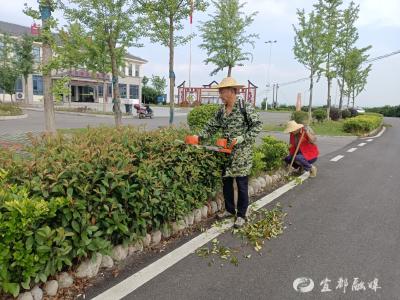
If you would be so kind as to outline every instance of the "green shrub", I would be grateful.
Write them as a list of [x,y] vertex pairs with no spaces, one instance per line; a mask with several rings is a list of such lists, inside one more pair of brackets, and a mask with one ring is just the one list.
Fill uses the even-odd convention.
[[219,105],[211,104],[205,104],[207,105],[203,105],[193,108],[188,115],[188,123],[192,131],[197,131],[201,130],[216,113],[218,110],[220,106]]
[[265,159],[265,155],[264,154],[260,149],[256,148],[254,151],[253,156],[253,163],[251,172],[250,176],[254,177],[259,175],[266,170],[266,164],[264,160]]
[[326,110],[322,109],[318,109],[314,111],[313,111],[312,115],[314,119],[315,119],[319,122],[323,122],[326,118],[327,117],[327,113]]
[[347,132],[358,134],[364,134],[369,132],[381,126],[383,119],[382,115],[363,115],[345,120],[344,124],[343,125],[344,131]]
[[23,113],[23,112],[19,106],[11,104],[5,103],[0,103],[0,116],[7,116],[22,115]]
[[396,106],[388,106],[371,108],[367,108],[366,111],[367,112],[372,112],[379,113],[386,117],[400,117],[400,105]]
[[330,109],[330,114],[329,112],[330,118],[333,121],[338,121],[340,118],[340,110],[338,108],[332,107]]
[[308,113],[303,111],[294,111],[291,116],[291,120],[295,120],[298,123],[304,124],[308,119]]
[[272,171],[277,169],[281,167],[283,163],[283,158],[288,155],[288,151],[289,147],[288,144],[275,138],[271,136],[266,136],[262,139],[262,143],[258,149],[263,155],[262,159],[265,164],[266,171]]
[[342,118],[345,119],[350,118],[352,115],[353,114],[349,111],[351,110],[345,109],[341,111]]
[[264,99],[263,100],[261,103],[261,110],[265,110],[267,107],[267,101],[268,100]]

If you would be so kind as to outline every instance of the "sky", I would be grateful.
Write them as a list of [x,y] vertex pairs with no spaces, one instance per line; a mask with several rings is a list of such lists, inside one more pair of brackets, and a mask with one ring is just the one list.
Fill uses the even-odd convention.
[[[257,103],[267,96],[269,103],[272,99],[272,90],[267,88],[268,84],[289,82],[308,76],[307,70],[295,59],[292,51],[294,36],[293,25],[297,24],[296,9],[303,9],[307,12],[312,11],[312,4],[318,0],[247,0],[243,10],[247,14],[258,11],[253,23],[248,29],[248,33],[258,33],[260,38],[256,40],[254,50],[250,45],[243,48],[253,53],[253,60],[246,62],[244,66],[234,68],[232,75],[239,82],[245,84],[249,80],[259,87],[257,94]],[[400,8],[400,0],[354,0],[355,3],[360,5],[360,17],[356,24],[359,30],[360,37],[357,46],[361,47],[373,45],[369,53],[371,58],[394,52],[400,50],[400,19],[398,15]],[[400,53],[388,58],[374,62],[365,90],[356,99],[356,106],[367,107],[389,105],[400,105],[400,99],[397,88],[400,82]],[[195,12],[192,29],[188,20],[184,22],[185,27],[181,34],[187,34],[192,31],[197,35],[192,42],[192,86],[201,86],[214,80],[218,82],[226,76],[227,69],[214,76],[209,75],[215,66],[205,64],[206,53],[197,46],[201,43],[198,27],[201,21],[207,20],[214,11],[214,7],[210,5],[206,12]],[[130,48],[128,52],[149,61],[143,68],[143,74],[149,77],[153,74],[168,77],[168,48],[151,43],[148,39],[143,39],[144,48]],[[32,24],[32,19],[21,13],[25,2],[32,6],[37,6],[37,0],[0,0],[1,7],[0,14],[0,20],[27,26]],[[295,105],[297,94],[301,92],[303,104],[307,104],[309,95],[308,90],[309,83],[305,81],[295,84],[281,86],[278,92],[278,102],[282,104]],[[175,62],[176,85],[189,80],[189,44],[176,47]],[[327,79],[321,78],[314,88],[313,101],[316,105],[322,105],[326,103],[327,93]],[[338,104],[340,95],[335,81],[332,88],[332,104]],[[65,23],[61,13],[56,13],[61,24]],[[350,1],[344,0],[343,8],[347,7]],[[278,40],[273,44],[265,44],[270,40]]]

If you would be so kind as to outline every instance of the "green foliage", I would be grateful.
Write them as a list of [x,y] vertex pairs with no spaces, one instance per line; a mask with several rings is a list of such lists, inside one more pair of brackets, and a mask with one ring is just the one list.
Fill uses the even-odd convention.
[[[275,138],[271,136],[265,136],[262,140],[262,144],[257,148],[256,153],[258,152],[262,154],[257,154],[256,160],[261,160],[264,164],[265,168],[264,170],[268,171],[272,171],[277,169],[281,167],[283,163],[283,158],[288,155],[288,151],[289,149],[288,144]],[[257,161],[257,168],[261,168],[262,163]]]
[[304,124],[307,121],[308,117],[308,113],[303,111],[294,111],[291,116],[291,120],[295,120],[298,123]]
[[148,103],[157,104],[157,96],[159,95],[157,91],[152,87],[148,86],[143,86],[142,89],[142,102],[144,103]]
[[383,116],[378,114],[371,115],[365,114],[367,115],[361,115],[353,118],[347,119],[344,123],[343,127],[345,132],[349,132],[353,133],[358,134],[358,135],[367,133],[377,128],[382,124],[383,120]]
[[261,103],[261,110],[266,110],[267,106],[267,99],[263,99],[263,101]]
[[250,176],[253,177],[260,175],[260,174],[266,170],[266,164],[264,160],[265,159],[265,155],[264,154],[260,149],[256,148],[255,150],[254,148],[253,159],[253,163],[251,172]]
[[345,119],[352,117],[352,114],[350,110],[346,109],[345,109],[341,111],[342,118]]
[[51,198],[46,201],[40,197],[29,197],[27,188],[14,184],[7,184],[7,173],[0,169],[0,289],[17,296],[20,289],[20,283],[23,288],[29,289],[31,282],[45,282],[49,276],[59,271],[66,265],[71,265],[71,238],[74,234],[57,225],[51,228],[47,225],[52,223],[56,216],[68,202],[65,198]]
[[204,127],[213,116],[215,115],[219,108],[219,105],[211,104],[205,104],[207,105],[203,105],[193,108],[188,115],[188,123],[192,131],[196,132],[204,128]]
[[[34,67],[33,44],[33,39],[30,35],[25,34],[22,39],[17,42],[16,52],[17,62],[16,66],[20,73],[24,78],[25,82],[29,81],[28,80],[28,76],[34,72]],[[27,94],[25,91],[25,101],[27,101]]]
[[152,75],[151,81],[152,83],[153,88],[155,89],[158,95],[163,95],[165,92],[165,88],[166,90],[167,85],[165,77],[163,77]]
[[0,103],[0,116],[7,116],[22,115],[23,113],[23,112],[20,107],[12,104],[2,103]]
[[210,16],[210,20],[201,23],[200,31],[203,42],[199,47],[207,51],[207,59],[203,62],[213,64],[217,67],[209,74],[212,76],[228,67],[228,76],[231,76],[231,71],[234,66],[242,66],[244,61],[252,60],[252,53],[243,51],[246,45],[250,45],[254,48],[255,39],[258,38],[258,34],[247,34],[246,29],[253,23],[256,12],[246,16],[243,11],[244,3],[240,4],[238,0],[218,0],[220,1],[211,0],[216,10],[215,14]]
[[19,78],[21,74],[19,68],[17,56],[15,54],[15,49],[18,48],[15,40],[8,35],[2,35],[0,38],[0,42],[2,46],[0,50],[0,88],[4,90],[8,94],[12,97],[15,92],[15,87],[17,79]]
[[388,106],[371,108],[367,108],[366,111],[368,112],[372,112],[381,114],[386,117],[400,117],[400,105],[396,106]]
[[332,121],[336,121],[340,119],[340,110],[338,108],[332,107],[331,107],[329,115],[330,115],[330,118]]
[[312,117],[318,121],[318,122],[322,122],[327,118],[327,114],[326,110],[322,109],[318,109],[312,112]]

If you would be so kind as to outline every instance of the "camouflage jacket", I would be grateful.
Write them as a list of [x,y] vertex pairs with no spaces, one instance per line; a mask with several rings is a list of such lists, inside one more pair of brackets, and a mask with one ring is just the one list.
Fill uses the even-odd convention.
[[248,176],[251,172],[253,156],[253,146],[256,140],[257,135],[259,134],[262,128],[262,122],[261,122],[258,114],[250,103],[245,102],[248,125],[246,124],[244,116],[239,107],[239,100],[237,99],[230,114],[226,115],[225,107],[223,104],[215,115],[199,134],[201,139],[210,137],[216,133],[220,129],[221,129],[223,137],[227,139],[229,145],[235,137],[242,136],[244,137],[244,141],[240,144],[236,145],[233,151],[229,156],[227,163],[225,167],[224,177],[235,177]]

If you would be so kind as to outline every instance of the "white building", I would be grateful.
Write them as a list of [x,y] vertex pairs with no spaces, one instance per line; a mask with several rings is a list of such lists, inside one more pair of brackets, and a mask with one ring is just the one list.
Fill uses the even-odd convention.
[[[103,103],[105,95],[107,96],[106,102],[111,104],[112,98],[112,93],[111,74],[103,74],[99,73],[95,74],[84,69],[75,69],[70,71],[66,71],[54,72],[52,77],[54,81],[68,74],[71,79],[71,90],[70,95],[64,95],[64,101],[68,102],[70,97],[71,102],[92,102]],[[122,103],[131,103],[135,104],[140,102],[142,86],[142,66],[148,61],[130,54],[127,54],[125,58],[125,67],[121,68],[120,72],[119,81],[120,98]],[[29,75],[27,87],[22,78],[17,80],[14,100],[23,101],[30,104],[43,102],[43,79],[41,74],[39,72]],[[8,34],[14,38],[20,38],[25,34],[31,35],[31,28],[27,27],[0,21],[0,34]],[[40,64],[42,56],[42,49],[40,43],[35,43],[33,51],[36,64]],[[0,88],[0,101],[11,101],[10,95],[5,94]],[[104,91],[104,82],[107,87],[107,91]]]

